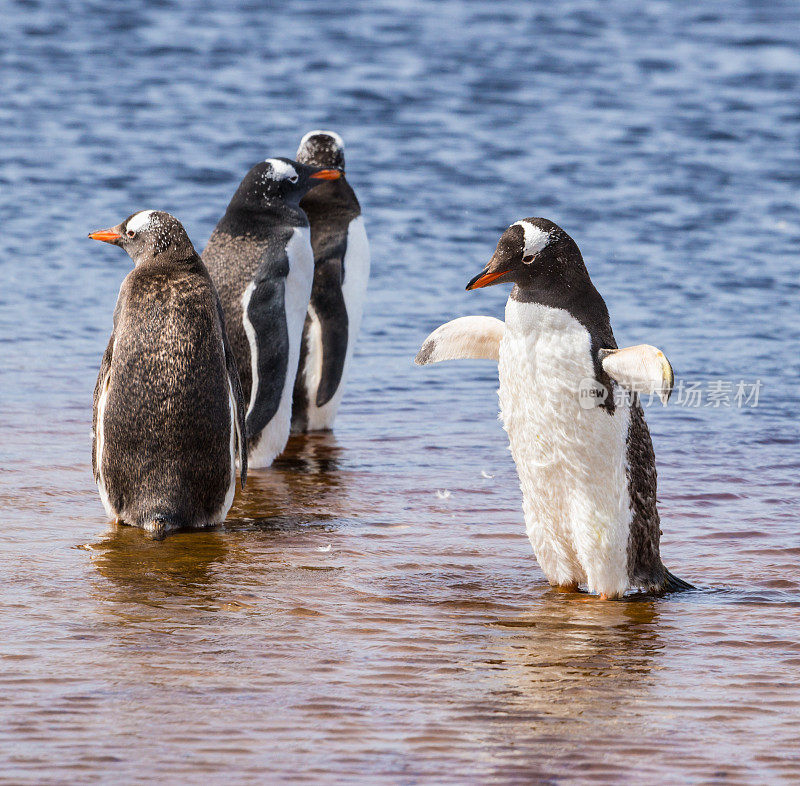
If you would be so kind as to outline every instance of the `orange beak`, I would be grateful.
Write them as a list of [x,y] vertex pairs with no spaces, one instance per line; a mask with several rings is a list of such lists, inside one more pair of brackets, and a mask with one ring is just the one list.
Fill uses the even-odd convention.
[[107,229],[101,230],[89,234],[88,238],[109,243],[113,243],[121,238],[121,235],[112,229]]
[[328,180],[335,180],[340,178],[342,174],[341,170],[333,169],[325,169],[315,173],[309,176],[313,179]]
[[509,271],[482,271],[469,282],[466,287],[467,291],[485,287],[489,285],[499,278],[507,273]]

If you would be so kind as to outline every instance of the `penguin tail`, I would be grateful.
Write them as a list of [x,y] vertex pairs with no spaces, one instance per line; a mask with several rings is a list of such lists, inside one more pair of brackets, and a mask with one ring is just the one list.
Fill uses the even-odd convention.
[[149,538],[158,541],[163,540],[169,532],[179,529],[182,525],[179,519],[173,514],[159,512],[154,514],[142,524],[142,527]]
[[683,580],[671,573],[668,569],[664,568],[664,578],[662,582],[661,591],[667,593],[687,591],[696,589],[695,586]]

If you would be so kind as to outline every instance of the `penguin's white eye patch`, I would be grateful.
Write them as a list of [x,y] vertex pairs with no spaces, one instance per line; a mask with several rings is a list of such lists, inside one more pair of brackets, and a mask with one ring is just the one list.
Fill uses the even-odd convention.
[[133,233],[138,232],[145,228],[149,225],[151,216],[156,211],[150,210],[145,210],[136,214],[128,221],[126,229],[129,237],[132,237],[131,231]]
[[524,235],[523,262],[526,264],[531,264],[535,258],[549,243],[551,238],[549,233],[525,221],[519,221],[511,226],[520,226],[523,230]]
[[294,183],[299,179],[298,173],[290,163],[277,159],[267,159],[265,163],[270,164],[271,168],[263,173],[265,178],[278,181],[283,180],[289,180]]

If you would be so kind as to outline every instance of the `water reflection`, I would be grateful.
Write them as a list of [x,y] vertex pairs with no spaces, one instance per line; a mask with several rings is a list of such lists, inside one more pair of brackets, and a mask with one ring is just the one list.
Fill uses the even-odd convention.
[[[118,595],[110,598],[149,605],[171,597],[183,598],[190,597],[203,602],[213,602],[217,594],[216,586],[217,578],[216,568],[224,562],[233,547],[231,541],[215,530],[176,533],[161,542],[151,540],[136,528],[111,524],[108,533],[97,543],[91,546],[92,562],[98,573],[110,583]],[[107,588],[103,588],[103,596],[108,598]]]
[[295,435],[291,437],[284,451],[271,466],[279,471],[288,471],[298,473],[304,473],[333,478],[340,465],[343,456],[343,452],[332,430]]
[[621,756],[641,735],[639,709],[653,687],[653,677],[663,646],[657,599],[607,603],[591,598],[547,592],[541,604],[522,615],[499,620],[493,624],[510,634],[500,649],[494,668],[502,670],[502,685],[487,697],[487,707],[493,707],[488,734],[493,745],[512,736],[518,747],[498,747],[493,770],[495,776],[545,779],[558,773],[579,772],[585,781],[624,777],[624,771],[597,754],[602,749],[613,759],[616,748]]
[[[612,603],[599,601],[589,596],[569,595],[548,591],[542,603],[523,615],[498,620],[495,624],[500,628],[517,631],[508,641],[503,649],[506,675],[510,690],[523,696],[526,708],[538,707],[544,714],[558,713],[566,708],[553,701],[561,694],[568,693],[578,686],[589,689],[581,693],[582,711],[596,713],[598,702],[617,704],[634,690],[638,694],[652,666],[653,659],[662,648],[656,600],[625,601]],[[573,700],[568,710],[571,714],[576,708]]]
[[283,453],[268,469],[250,471],[245,489],[238,491],[225,525],[229,529],[256,524],[261,527],[285,528],[345,517],[353,513],[349,503],[348,486],[353,482],[353,474],[341,469],[342,450],[330,431],[292,437]]

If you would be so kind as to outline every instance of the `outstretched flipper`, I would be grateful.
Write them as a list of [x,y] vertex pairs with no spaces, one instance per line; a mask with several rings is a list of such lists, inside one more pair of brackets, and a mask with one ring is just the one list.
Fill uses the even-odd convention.
[[242,298],[243,314],[243,325],[249,342],[252,375],[251,394],[246,417],[247,438],[251,439],[262,431],[274,417],[279,407],[286,378],[289,349],[289,340],[284,301],[285,278],[256,278],[247,288]]
[[441,326],[431,333],[423,344],[415,359],[416,365],[425,365],[453,359],[488,359],[497,361],[499,357],[499,348],[504,330],[504,323],[498,319],[486,316],[468,316],[455,319]]
[[644,344],[620,349],[599,349],[598,356],[606,373],[629,391],[641,394],[657,393],[663,404],[667,403],[674,385],[674,376],[672,368],[664,353],[654,346]]

